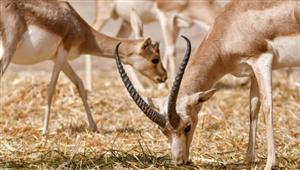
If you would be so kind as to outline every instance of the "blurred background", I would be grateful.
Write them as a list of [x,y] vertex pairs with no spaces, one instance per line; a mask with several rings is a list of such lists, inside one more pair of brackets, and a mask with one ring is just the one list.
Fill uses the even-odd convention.
[[[47,78],[44,80],[50,80],[51,70],[52,72],[53,63],[49,61],[46,61],[35,65],[25,66],[11,64],[7,72],[6,71],[6,76],[11,76],[15,77],[24,76],[31,76],[44,75],[40,78]],[[89,24],[93,23],[95,16],[95,0],[68,0],[75,9]],[[93,74],[94,80],[103,71],[112,71],[116,72],[115,65],[115,60],[98,57],[93,57]],[[165,54],[164,53],[164,47],[165,47],[159,23],[154,21],[153,23],[144,25],[144,33],[145,37],[150,37],[154,40],[160,42],[161,55]],[[191,39],[193,48],[195,48],[202,39],[206,32],[206,31],[198,26],[194,25],[192,28],[186,29],[181,29],[180,35],[184,35]],[[120,19],[116,20],[111,19],[105,26],[101,32],[107,35],[111,36],[115,36],[120,26]],[[72,66],[84,81],[84,75],[85,61],[83,55],[81,57],[71,62]],[[185,47],[185,43],[179,36],[177,43],[177,55],[180,59],[182,54]],[[227,2],[227,0],[217,0],[223,7]],[[133,35],[130,36],[133,38]]]

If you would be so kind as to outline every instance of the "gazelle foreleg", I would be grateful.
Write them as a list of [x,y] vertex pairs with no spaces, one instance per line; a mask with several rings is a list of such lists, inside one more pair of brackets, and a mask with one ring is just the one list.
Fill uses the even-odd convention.
[[[114,11],[114,7],[112,2],[108,1],[96,1],[96,16],[94,21],[92,25],[95,30],[100,31],[101,31],[108,21],[112,16]],[[90,55],[86,55],[85,58],[85,79],[87,90],[91,91],[92,89],[92,81],[93,83],[92,74],[92,56]]]
[[91,113],[90,108],[87,102],[87,95],[82,81],[74,71],[68,62],[65,62],[64,67],[63,65],[62,70],[65,74],[72,82],[76,87],[79,93],[81,98],[84,105],[88,120],[89,126],[90,129],[94,131],[98,130],[97,129],[96,123],[95,123]]
[[[93,83],[92,74],[92,56],[90,55],[86,55],[85,62],[86,73],[84,74],[86,74],[85,78],[87,90],[91,91],[92,89],[92,81]],[[107,22],[109,19],[110,18],[105,18],[97,19],[97,17],[93,25],[93,28],[97,30],[101,30]]]
[[250,99],[250,121],[249,138],[248,147],[246,157],[246,161],[252,163],[255,161],[255,146],[257,126],[258,116],[259,111],[261,103],[260,102],[258,84],[255,76],[252,76],[251,79]]
[[57,81],[61,70],[66,61],[66,57],[67,53],[63,48],[62,50],[58,50],[56,59],[54,61],[54,66],[51,78],[51,80],[48,86],[48,100],[45,112],[44,119],[44,124],[42,132],[43,135],[47,134],[48,130],[48,126],[50,113],[51,111],[51,107],[53,96],[55,92],[56,86]]
[[275,149],[273,132],[273,128],[272,121],[273,123],[272,106],[272,70],[273,54],[271,53],[264,53],[256,59],[252,59],[249,63],[251,66],[255,75],[258,84],[260,100],[262,105],[262,111],[265,117],[266,125],[266,132],[268,149],[267,163],[265,169],[270,169],[275,166],[276,161],[275,154]]

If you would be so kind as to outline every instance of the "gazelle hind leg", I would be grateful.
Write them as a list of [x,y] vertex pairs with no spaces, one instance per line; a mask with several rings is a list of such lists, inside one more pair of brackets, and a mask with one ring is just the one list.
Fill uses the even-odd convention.
[[62,70],[65,74],[72,82],[76,87],[79,93],[81,98],[84,105],[88,120],[90,130],[96,131],[97,129],[96,123],[95,123],[91,113],[90,108],[87,102],[87,95],[85,89],[84,91],[84,86],[82,81],[74,71],[68,62],[65,62],[64,67],[63,65]]
[[300,70],[295,68],[288,68],[286,71],[288,78],[289,81],[287,82],[290,84],[288,84],[290,88],[296,89],[299,88],[298,85],[300,83],[299,79],[296,78],[299,78],[300,74]]
[[272,124],[273,120],[272,109],[273,111],[272,100],[272,70],[273,54],[271,53],[264,53],[256,59],[252,59],[249,63],[251,66],[253,70],[258,84],[259,92],[260,99],[262,107],[262,111],[265,117],[266,123],[266,131],[268,154],[267,159],[267,163],[265,169],[272,169],[275,165],[276,161],[275,154],[275,149],[273,131],[273,126]]
[[143,23],[141,19],[137,13],[135,9],[133,9],[131,10],[130,21],[131,27],[133,31],[135,38],[138,39],[143,37]]
[[90,55],[86,55],[85,58],[85,79],[87,90],[92,91],[92,84],[93,80],[92,75],[92,56]]
[[48,131],[49,117],[50,117],[51,107],[53,96],[55,92],[57,81],[61,70],[63,66],[66,61],[66,57],[67,53],[64,49],[62,49],[58,51],[56,58],[54,61],[55,62],[54,65],[53,71],[51,76],[51,80],[48,86],[48,99],[46,108],[44,118],[44,123],[42,131],[43,136],[44,135],[46,135]]
[[254,75],[253,77],[252,75],[251,80],[250,99],[250,121],[249,138],[248,147],[246,157],[246,161],[250,163],[253,163],[255,160],[255,151],[256,135],[257,125],[259,109],[260,109],[260,102],[258,85],[257,81]]
[[123,20],[119,29],[117,33],[116,37],[124,38],[128,38],[132,32],[132,31],[131,27],[129,23]]
[[6,19],[12,22],[5,22],[1,24],[3,24],[3,28],[5,28],[2,35],[0,35],[4,37],[0,37],[2,40],[2,56],[0,56],[0,80],[3,75],[7,69],[14,55],[17,45],[21,38],[21,37],[26,30],[26,25],[24,19],[16,11],[16,7],[13,5],[9,5],[5,8],[1,8],[5,14]]
[[[145,89],[142,83],[135,72],[135,70],[130,66],[126,66],[127,72],[128,72],[128,76],[130,77],[132,81],[135,85],[136,89],[142,93],[146,90]],[[124,21],[123,21],[120,29],[117,35],[117,37],[125,38],[129,37],[132,31],[131,25],[128,22]]]
[[168,81],[170,88],[172,84],[176,75],[176,53],[175,46],[178,35],[178,34],[180,30],[177,26],[176,21],[176,17],[172,15],[170,16],[169,16],[163,12],[159,11],[158,15],[159,17],[160,24],[162,29],[163,36],[166,47],[165,54],[163,62],[164,66],[169,70],[169,81]]

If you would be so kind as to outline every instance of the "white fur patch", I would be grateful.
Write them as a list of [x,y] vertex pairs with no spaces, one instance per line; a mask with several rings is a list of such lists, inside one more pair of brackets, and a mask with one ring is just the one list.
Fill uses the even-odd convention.
[[207,31],[209,31],[211,27],[206,23],[201,21],[195,21],[197,25],[206,30]]
[[291,67],[300,67],[300,35],[296,35],[292,36],[283,36],[275,38],[274,40],[269,42],[269,44],[276,55],[274,57],[273,61],[273,66],[274,68]]
[[0,61],[3,57],[4,53],[4,49],[3,44],[1,39],[0,42]]
[[31,25],[30,25],[27,30],[23,35],[19,43],[18,44],[13,59],[12,57],[12,62],[16,64],[21,64],[25,65],[30,64],[34,64],[38,63],[42,61],[48,60],[54,57],[60,44],[62,40],[62,38],[55,34],[41,28],[37,26]]

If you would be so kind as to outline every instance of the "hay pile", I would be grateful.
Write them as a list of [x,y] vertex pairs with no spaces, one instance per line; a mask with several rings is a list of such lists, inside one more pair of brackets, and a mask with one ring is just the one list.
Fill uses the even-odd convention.
[[[89,94],[89,101],[99,132],[91,132],[87,129],[86,116],[80,99],[74,86],[64,78],[59,81],[50,119],[50,133],[46,138],[41,135],[42,120],[46,104],[48,75],[45,80],[40,75],[35,78],[31,76],[24,77],[15,76],[5,76],[1,85],[0,112],[0,168],[19,168],[30,169],[34,168],[85,169],[91,168],[108,169],[122,169],[126,168],[135,169],[164,169],[175,168],[170,159],[167,140],[151,122],[145,117],[128,97],[117,75],[102,75],[95,83],[95,90]],[[199,116],[199,121],[191,149],[191,164],[176,168],[204,169],[246,169],[244,161],[248,140],[248,134],[249,120],[248,115],[249,85],[242,87],[232,87],[223,88],[206,104]],[[274,79],[274,131],[277,154],[278,167],[284,169],[300,169],[300,164],[300,98],[296,91],[288,87],[283,81],[283,75],[277,74]],[[263,115],[260,113],[257,141],[257,163],[251,168],[260,170],[265,164],[266,156],[265,128]],[[159,91],[154,95],[162,95]]]

